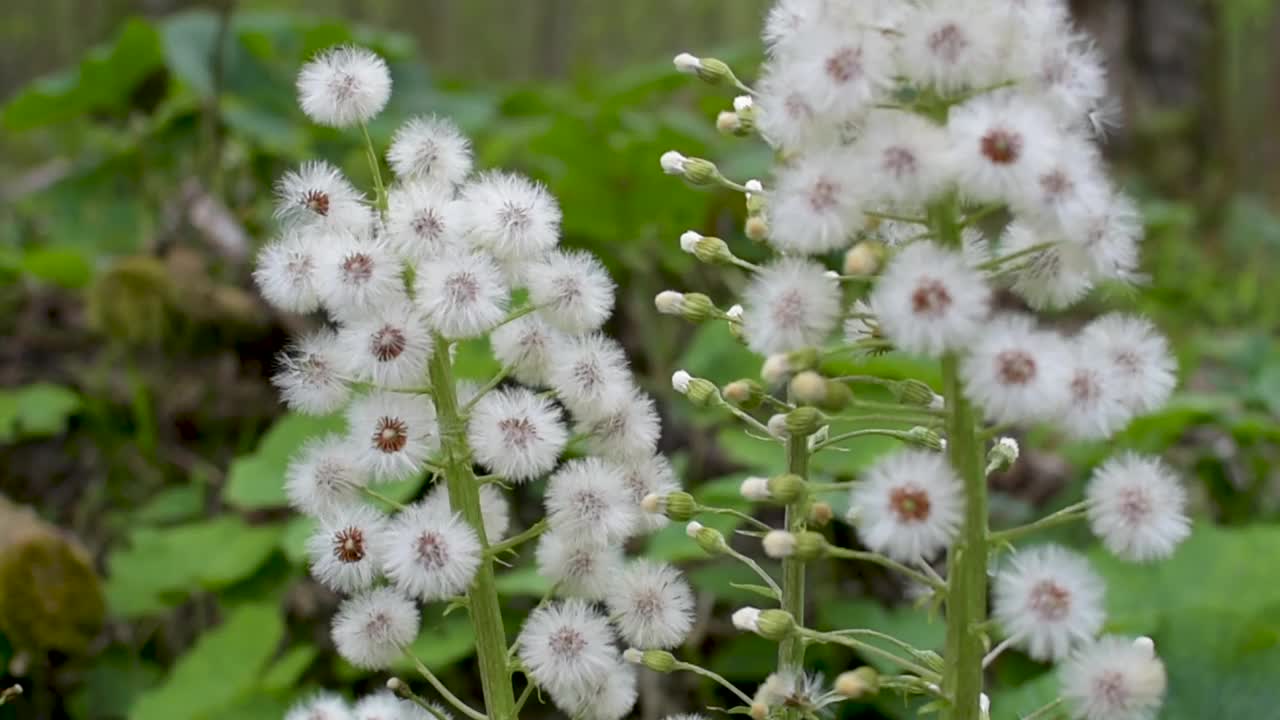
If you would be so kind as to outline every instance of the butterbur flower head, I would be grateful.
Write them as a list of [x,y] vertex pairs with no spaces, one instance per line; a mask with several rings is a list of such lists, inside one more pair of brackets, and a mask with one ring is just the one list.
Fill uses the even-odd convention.
[[606,618],[584,600],[568,599],[537,608],[528,616],[517,640],[519,658],[538,686],[563,697],[582,692],[603,680],[618,662],[619,655],[614,643],[614,633]]
[[296,340],[281,356],[277,373],[272,378],[272,383],[280,392],[282,399],[291,410],[310,415],[323,415],[333,412],[346,403],[351,390],[340,372],[342,365],[337,335],[329,330],[320,330]]
[[692,591],[677,569],[665,564],[644,560],[631,561],[623,571],[617,574],[605,597],[611,616],[623,639],[635,647],[646,649],[675,647],[682,643],[692,627],[694,602]]
[[1093,287],[1097,278],[1092,259],[1084,246],[1069,240],[1056,231],[1034,226],[1022,221],[1014,221],[1008,225],[1000,241],[1000,249],[1003,254],[1023,253],[1023,260],[1009,273],[1012,279],[1011,290],[1025,300],[1032,307],[1038,309],[1067,307],[1081,300]]
[[628,458],[651,456],[656,449],[661,429],[660,422],[653,399],[648,394],[634,389],[627,399],[617,405],[613,411],[603,414],[590,413],[581,419],[577,427],[578,432],[586,435],[590,452],[620,461]]
[[[481,512],[486,541],[491,544],[501,541],[506,535],[510,527],[511,518],[510,503],[505,493],[493,484],[484,484],[479,489],[479,493]],[[449,500],[448,489],[445,483],[438,483],[422,501],[423,507],[430,507],[432,512],[450,516],[454,514]]]
[[445,504],[423,502],[400,512],[392,519],[383,535],[380,550],[385,574],[402,593],[428,602],[445,599],[463,594],[473,579],[480,561],[482,548],[474,530]]
[[407,700],[402,700],[388,690],[364,697],[355,704],[352,712],[353,720],[452,720],[451,715],[443,708],[433,703],[430,711]]
[[403,259],[416,265],[457,252],[461,229],[459,219],[460,204],[454,199],[451,190],[424,180],[410,180],[392,188],[388,193],[387,234],[391,246]]
[[632,664],[617,660],[599,680],[589,684],[584,688],[567,693],[552,693],[552,700],[569,716],[586,720],[620,720],[631,712],[638,698],[637,681],[637,670]]
[[425,319],[410,305],[396,303],[344,324],[338,333],[338,353],[344,373],[357,380],[371,382],[381,387],[404,388],[412,386],[424,377],[426,366],[433,348],[433,341]]
[[417,606],[394,589],[386,586],[362,592],[349,598],[343,602],[333,620],[332,636],[339,654],[357,668],[373,670],[385,669],[402,656],[404,648],[414,641],[418,633],[420,618]]
[[989,311],[990,291],[981,276],[969,267],[963,256],[925,241],[910,244],[898,252],[886,268],[870,299],[870,305],[882,330],[899,348],[909,352],[937,356],[949,350],[967,347],[982,330]]
[[514,378],[525,385],[544,386],[548,383],[553,348],[567,337],[536,314],[529,314],[502,325],[492,332],[489,339],[495,356],[504,366],[510,369]]
[[1030,73],[1025,82],[1042,97],[1046,105],[1063,123],[1080,124],[1105,101],[1107,94],[1107,74],[1101,51],[1091,39],[1081,33],[1049,31],[1035,42],[1026,44],[1031,56],[1029,60]]
[[463,183],[471,172],[473,161],[470,141],[461,132],[452,120],[436,116],[412,118],[394,133],[386,158],[396,176],[403,180],[416,180],[425,181],[448,190]]
[[1103,582],[1084,557],[1056,545],[1044,545],[1020,551],[1010,558],[1007,565],[998,572],[994,584],[993,615],[1015,642],[1036,660],[1060,660],[1066,657],[1073,647],[1092,640],[1100,630],[1105,618],[1102,605],[1104,588]]
[[625,475],[616,464],[600,458],[590,457],[568,461],[550,478],[545,497],[548,520],[552,528],[588,542],[617,543],[635,532],[639,513],[625,485]]
[[[646,497],[650,495],[664,496],[681,488],[670,461],[663,455],[653,454],[648,456],[626,458],[617,462],[624,475],[624,485],[635,507],[639,508]],[[638,517],[637,529],[642,532],[656,531],[668,525],[669,519],[661,513],[641,512]]]
[[380,571],[380,560],[376,551],[386,524],[386,517],[376,509],[364,504],[353,504],[326,514],[308,541],[307,548],[310,558],[312,575],[323,584],[338,592],[350,593],[368,588]]
[[542,185],[515,174],[492,172],[482,175],[462,190],[468,242],[502,260],[523,260],[535,258],[554,248],[559,241],[561,211],[555,200]]
[[1109,460],[1096,470],[1087,487],[1086,494],[1089,504],[1088,515],[1091,528],[1113,554],[1128,560],[1144,562],[1168,557],[1190,533],[1190,522],[1185,513],[1187,501],[1186,492],[1171,469],[1157,458],[1143,456],[1133,453],[1124,453]]
[[266,245],[258,255],[253,277],[264,299],[276,308],[289,312],[308,313],[317,309],[320,301],[316,286],[316,276],[319,262],[316,249],[302,233],[290,231]]
[[562,401],[578,418],[598,417],[617,410],[633,393],[632,380],[624,351],[617,342],[599,333],[564,338],[553,348],[549,370],[549,383]]
[[1109,314],[1094,320],[1081,332],[1081,338],[1092,355],[1106,358],[1119,378],[1118,387],[1126,404],[1138,415],[1156,410],[1166,402],[1176,383],[1176,364],[1170,353],[1168,343],[1144,317],[1120,314]]
[[402,279],[402,265],[385,242],[356,236],[349,233],[335,233],[317,240],[323,247],[317,286],[325,307],[338,319],[351,319],[396,302],[404,301],[404,287]]
[[1092,271],[1099,277],[1126,282],[1131,280],[1138,261],[1138,245],[1143,233],[1142,216],[1135,203],[1122,193],[1112,191],[1101,194],[1101,199],[1091,203],[1075,233],[1068,227],[1068,237],[1081,246],[1090,262]]
[[288,465],[285,475],[285,490],[290,506],[311,517],[319,517],[358,501],[360,488],[365,480],[358,467],[356,451],[347,438],[334,434],[310,440]]
[[320,693],[299,702],[292,706],[285,716],[285,720],[352,720],[353,716],[347,702],[339,696],[329,693]]
[[576,334],[598,330],[608,318],[613,308],[615,286],[602,264],[591,254],[579,251],[560,251],[551,253],[528,269],[528,289],[531,302],[540,308],[539,313],[549,324],[565,332]]
[[948,121],[948,129],[954,153],[951,159],[957,173],[959,186],[973,199],[998,202],[1014,198],[1034,187],[1041,173],[1056,154],[1059,136],[1053,120],[1043,109],[1014,95],[1003,93],[987,93],[953,108]]
[[303,66],[297,78],[298,99],[304,113],[318,124],[339,128],[346,128],[368,122],[384,108],[390,96],[392,82],[387,65],[381,57],[364,48],[341,46],[324,51]]
[[496,327],[506,315],[510,291],[497,264],[490,257],[480,254],[461,254],[448,257],[420,266],[416,282],[416,299],[434,329],[450,339],[463,339],[477,337]]
[[769,217],[770,244],[784,252],[807,254],[819,254],[847,246],[855,229],[863,223],[858,200],[862,197],[857,172],[856,157],[849,152],[830,151],[803,156],[779,172],[767,209]]
[[943,454],[920,450],[904,450],[889,455],[872,466],[851,493],[851,507],[856,514],[859,538],[867,547],[901,561],[910,562],[930,558],[949,546],[958,533],[963,511],[963,493],[960,481]]
[[366,229],[372,221],[373,216],[363,197],[337,168],[325,161],[311,161],[304,164],[297,170],[286,172],[275,185],[276,202],[275,217],[287,228],[341,230],[358,233]]
[[1060,668],[1061,693],[1076,720],[1155,720],[1168,684],[1164,664],[1154,653],[1153,647],[1142,639],[1136,642],[1122,637],[1108,636],[1078,650]]
[[382,482],[403,479],[419,471],[423,463],[438,446],[438,430],[434,406],[428,397],[394,392],[375,392],[354,400],[346,412],[352,445],[355,449],[358,466],[375,480]]
[[783,257],[764,267],[755,277],[745,292],[742,324],[750,349],[761,355],[785,352],[822,344],[838,323],[841,310],[841,296],[838,280],[829,276],[821,265],[804,259]]
[[1097,357],[1089,352],[1087,346],[1079,345],[1070,348],[1071,358],[1065,378],[1069,385],[1067,403],[1057,418],[1059,423],[1072,437],[1084,439],[1104,439],[1120,429],[1131,419],[1133,412],[1123,401],[1118,382],[1118,377],[1104,358]]
[[542,534],[535,553],[539,574],[555,583],[560,591],[567,595],[593,600],[602,600],[610,590],[618,573],[622,570],[624,559],[621,546],[587,540],[573,534],[554,530]]
[[905,76],[918,83],[936,88],[944,92],[953,92],[960,89],[989,86],[1003,79],[1008,70],[1004,63],[1002,44],[1011,30],[1012,16],[997,10],[984,0],[960,0],[949,2],[919,4],[901,24],[902,36],[897,45],[899,71]]
[[806,33],[805,42],[787,62],[795,67],[800,81],[797,88],[818,113],[834,117],[851,117],[862,113],[886,85],[892,72],[889,46],[883,34],[873,30],[855,31],[840,26],[817,26]]
[[994,422],[1013,423],[1052,418],[1066,403],[1071,385],[1067,379],[1069,354],[1062,339],[1054,333],[1037,329],[1032,318],[1020,315],[1006,315],[993,320],[973,347],[971,354],[962,361],[961,372],[966,382],[965,390],[972,400],[985,409],[988,418]]
[[920,117],[909,114],[875,115],[868,119],[854,151],[860,166],[874,173],[878,181],[866,191],[873,200],[893,206],[925,205],[951,181],[951,170],[947,162],[947,136],[942,128]]
[[549,400],[522,387],[494,391],[480,399],[472,410],[468,425],[468,435],[476,460],[491,471],[515,483],[540,477],[554,468],[568,440],[568,432],[562,421],[560,410]]

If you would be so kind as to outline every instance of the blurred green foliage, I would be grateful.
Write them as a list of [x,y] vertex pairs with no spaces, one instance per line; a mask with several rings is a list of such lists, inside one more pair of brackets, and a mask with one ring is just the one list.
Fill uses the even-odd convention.
[[[290,700],[320,685],[367,690],[382,682],[335,659],[326,634],[334,597],[306,579],[304,543],[311,526],[286,511],[282,483],[287,458],[308,439],[340,427],[340,420],[307,418],[242,405],[225,420],[200,402],[180,416],[167,410],[191,383],[205,382],[205,398],[231,389],[175,373],[209,347],[232,346],[249,381],[263,387],[267,358],[296,319],[272,318],[273,330],[198,311],[212,291],[248,287],[246,262],[190,214],[192,180],[252,239],[270,236],[271,181],[292,164],[320,156],[340,164],[358,185],[370,184],[356,139],[307,124],[294,106],[292,75],[305,56],[337,42],[359,42],[379,50],[390,62],[397,92],[370,132],[384,146],[396,124],[415,112],[448,114],[475,138],[479,165],[518,168],[547,183],[565,209],[565,242],[597,252],[619,283],[618,312],[609,329],[622,339],[663,404],[669,450],[700,502],[746,510],[736,488],[744,475],[778,470],[778,449],[672,400],[665,381],[675,367],[720,379],[757,375],[757,362],[719,325],[691,329],[651,311],[654,293],[672,286],[723,295],[742,279],[711,272],[678,249],[677,236],[688,227],[726,238],[744,258],[754,251],[740,235],[740,201],[726,194],[683,192],[657,170],[657,157],[667,148],[716,159],[728,177],[751,178],[768,166],[765,151],[718,137],[708,120],[730,99],[710,97],[660,61],[573,83],[462,88],[430,76],[407,36],[285,14],[190,12],[157,22],[134,20],[75,67],[27,86],[0,108],[0,124],[50,163],[30,171],[0,210],[0,311],[18,338],[33,299],[52,292],[82,309],[91,352],[73,368],[26,359],[15,387],[0,390],[0,443],[6,451],[45,447],[84,456],[74,499],[102,512],[79,513],[38,491],[27,492],[41,509],[94,537],[113,631],[72,659],[34,658],[29,664],[57,669],[29,699],[46,716],[97,719],[279,718]],[[1144,267],[1151,281],[1134,296],[1101,293],[1086,311],[1137,304],[1172,335],[1182,367],[1184,391],[1163,411],[1133,423],[1117,445],[1166,454],[1186,472],[1198,510],[1197,531],[1171,563],[1139,569],[1093,553],[1109,584],[1110,630],[1152,634],[1169,662],[1172,692],[1166,718],[1264,717],[1274,710],[1273,680],[1280,672],[1280,594],[1264,562],[1280,553],[1280,496],[1275,469],[1280,463],[1280,306],[1271,299],[1270,271],[1280,259],[1280,220],[1265,200],[1241,193],[1215,204],[1165,195],[1134,180],[1150,226]],[[874,569],[840,567],[817,578],[817,624],[885,629],[924,646],[940,645],[942,624],[905,602],[894,585]],[[1071,502],[1107,449],[1036,432],[1024,443],[1029,459],[1066,458],[1072,469],[1011,478],[997,488],[998,523],[1010,524]],[[715,595],[724,607],[757,599],[737,566],[708,562],[678,527],[650,539],[648,554],[687,565],[696,590]],[[431,606],[415,652],[455,688],[476,690],[466,667],[473,641],[465,618]],[[995,718],[1014,718],[1055,696],[1055,680],[1039,665],[1013,654],[996,666]],[[763,677],[764,641],[716,630],[682,653],[747,686]],[[875,438],[817,459],[816,471],[846,478],[894,445]],[[548,590],[524,560],[498,578],[515,616]],[[914,359],[892,356],[852,363],[839,371],[931,378],[937,369]],[[458,362],[464,376],[484,379],[495,369],[482,346],[464,346]],[[841,649],[815,652],[814,663],[830,677],[856,661]],[[872,711],[895,719],[915,716],[895,698],[878,698]],[[421,478],[386,491],[399,500],[423,491]],[[174,263],[174,248],[198,249],[202,263]],[[1089,547],[1087,532],[1060,530],[1057,540]],[[739,521],[719,515],[705,523],[729,534]],[[705,701],[715,705],[712,688],[686,684]],[[520,488],[520,501],[537,504],[536,489]],[[0,491],[17,474],[3,470]]]

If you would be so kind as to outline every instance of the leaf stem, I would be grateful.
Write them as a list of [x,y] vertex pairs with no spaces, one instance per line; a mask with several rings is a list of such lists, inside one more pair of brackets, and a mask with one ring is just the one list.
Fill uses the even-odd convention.
[[870,562],[901,573],[941,593],[945,593],[946,585],[942,582],[908,566],[877,553],[853,550],[832,545],[828,547],[827,554],[833,557],[844,559]]
[[413,660],[418,671],[446,701],[461,713],[472,720],[488,720],[488,716],[472,708],[453,694],[430,670],[415,654],[407,649],[405,651]]
[[990,544],[1004,544],[1031,533],[1069,523],[1084,518],[1089,505],[1086,500],[1066,507],[1028,524],[990,533],[988,537]]
[[710,670],[697,665],[677,660],[674,669],[692,672],[712,680],[729,690],[747,705],[750,706],[754,701],[739,689],[720,675]]

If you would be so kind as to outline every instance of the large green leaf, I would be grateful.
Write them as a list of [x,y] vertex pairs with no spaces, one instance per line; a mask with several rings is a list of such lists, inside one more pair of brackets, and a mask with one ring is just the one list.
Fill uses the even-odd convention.
[[210,521],[161,529],[142,527],[130,534],[127,547],[115,550],[108,556],[108,575],[106,589],[109,608],[115,615],[132,616],[156,612],[179,602],[192,592],[225,588],[252,575],[274,552],[282,532],[282,526],[250,526],[236,516],[223,516]]
[[222,624],[202,635],[193,648],[179,659],[161,686],[140,696],[129,712],[128,720],[200,720],[222,716],[219,712],[248,694],[257,687],[268,662],[275,653],[284,632],[283,617],[275,605],[247,605],[233,611]]
[[257,509],[285,506],[287,502],[284,486],[285,471],[292,457],[308,440],[343,429],[343,420],[338,416],[316,417],[295,414],[290,414],[277,421],[262,438],[255,452],[234,460],[229,469],[224,498],[229,505],[244,509]]
[[0,442],[9,442],[26,437],[46,437],[60,434],[66,430],[69,419],[81,409],[82,399],[74,390],[54,384],[41,382],[12,389],[0,389]]

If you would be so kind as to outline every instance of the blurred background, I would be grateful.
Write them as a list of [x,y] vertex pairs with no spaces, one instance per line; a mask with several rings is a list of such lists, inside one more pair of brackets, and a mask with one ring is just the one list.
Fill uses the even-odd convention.
[[[319,686],[368,692],[386,679],[348,667],[331,652],[327,626],[337,598],[307,579],[303,543],[310,527],[285,509],[280,476],[298,444],[334,423],[283,414],[268,381],[274,354],[310,320],[273,313],[248,281],[254,250],[271,232],[271,182],[303,159],[328,158],[366,188],[370,180],[356,138],[309,125],[295,107],[292,76],[310,53],[341,41],[368,44],[390,60],[396,85],[390,107],[370,130],[384,147],[397,123],[420,111],[449,115],[474,137],[479,165],[519,169],[547,183],[565,208],[565,244],[588,248],[604,259],[622,289],[610,331],[624,342],[665,416],[664,446],[697,496],[712,504],[734,505],[741,477],[775,470],[780,457],[672,398],[667,378],[678,367],[725,382],[759,369],[722,328],[694,328],[654,314],[650,298],[666,287],[697,288],[727,299],[741,279],[706,270],[678,249],[677,236],[689,227],[727,238],[745,257],[740,197],[689,190],[659,172],[656,158],[668,148],[716,159],[731,178],[760,176],[769,162],[762,145],[718,137],[711,121],[732,100],[672,72],[669,57],[681,50],[730,59],[743,77],[753,77],[765,0],[225,0],[6,0],[0,17],[0,688],[21,681],[27,696],[0,708],[0,718],[278,719],[292,700]],[[1145,210],[1144,285],[1131,292],[1101,293],[1059,321],[1067,326],[1105,309],[1141,309],[1171,336],[1181,367],[1181,390],[1167,410],[1134,423],[1115,444],[1162,454],[1186,476],[1198,529],[1170,562],[1148,568],[1122,565],[1098,551],[1083,528],[1062,529],[1055,538],[1086,550],[1109,582],[1110,630],[1153,635],[1170,666],[1170,696],[1162,719],[1275,717],[1280,692],[1280,307],[1273,278],[1280,267],[1280,150],[1274,119],[1280,104],[1280,4],[1267,0],[1084,0],[1071,5],[1109,55],[1123,122],[1107,146],[1118,173]],[[682,654],[751,689],[771,663],[769,648],[728,628],[728,609],[755,597],[729,588],[739,568],[707,561],[676,529],[637,549],[685,565],[700,596],[700,630]],[[1024,438],[1021,463],[994,479],[996,522],[1009,525],[1072,502],[1106,449],[1037,431]],[[873,568],[843,565],[815,573],[816,623],[889,630],[924,646],[941,645],[942,624],[911,606],[896,581]],[[417,651],[461,696],[476,696],[470,628],[463,617],[430,611]],[[1015,718],[1056,695],[1048,668],[1008,652],[992,671],[994,718]],[[719,702],[714,690],[683,677],[644,677],[637,715],[647,720]],[[515,621],[547,588],[522,562],[501,579]],[[915,717],[899,699],[883,697],[840,709],[842,718]],[[823,469],[848,476],[886,447],[868,442]],[[822,651],[812,660],[828,677],[863,661],[838,651]],[[909,360],[878,359],[873,369],[890,375],[934,372]],[[463,372],[483,378],[495,369],[481,348],[469,348]]]

